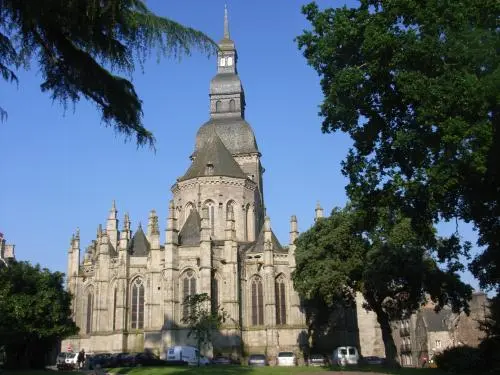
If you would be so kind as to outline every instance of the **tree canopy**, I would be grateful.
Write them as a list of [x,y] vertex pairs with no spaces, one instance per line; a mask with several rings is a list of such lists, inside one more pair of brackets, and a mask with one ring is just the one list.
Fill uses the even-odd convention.
[[51,272],[38,266],[33,266],[26,262],[13,261],[6,267],[0,267],[0,347],[4,346],[6,351],[6,367],[36,367],[44,365],[44,355],[54,347],[61,339],[77,333],[78,329],[71,317],[71,295],[64,290],[63,283],[64,274],[59,272]]
[[[307,300],[322,300],[328,306],[341,305],[348,306],[354,301],[357,293],[361,293],[365,301],[365,308],[374,312],[381,327],[387,360],[389,364],[395,364],[397,353],[392,334],[391,321],[407,317],[430,299],[434,302],[436,311],[446,306],[457,312],[464,310],[468,311],[468,301],[471,296],[471,287],[461,282],[455,267],[439,267],[439,254],[443,245],[442,239],[430,236],[426,238],[420,236],[412,229],[411,220],[398,211],[379,209],[376,222],[366,216],[367,213],[349,206],[343,209],[334,209],[330,217],[318,219],[312,228],[300,235],[296,242],[296,269],[293,276],[295,289]],[[366,222],[372,222],[368,231]]]
[[323,132],[343,131],[353,139],[353,146],[343,163],[343,173],[350,179],[346,190],[352,202],[367,210],[389,205],[400,209],[410,219],[414,230],[426,232],[432,222],[454,219],[472,222],[478,233],[478,244],[483,250],[470,267],[483,287],[500,288],[500,165],[500,72],[498,15],[500,11],[500,3],[495,0],[474,1],[464,0],[437,1],[433,0],[360,0],[358,9],[345,7],[321,10],[313,2],[302,9],[312,27],[296,39],[308,62],[320,75],[324,98],[320,108]]
[[[166,18],[157,16],[149,10],[142,0],[0,0],[0,75],[5,81],[18,82],[16,70],[20,68],[30,68],[35,61],[42,74],[41,91],[50,93],[52,99],[61,102],[65,106],[69,103],[76,103],[83,97],[94,103],[101,112],[103,123],[128,137],[135,136],[138,145],[154,145],[154,135],[146,129],[142,121],[142,103],[130,81],[119,74],[131,75],[137,63],[141,64],[154,50],[167,56],[189,55],[193,47],[209,54],[216,51],[216,44],[204,34]],[[7,112],[0,107],[0,117],[5,119]]]

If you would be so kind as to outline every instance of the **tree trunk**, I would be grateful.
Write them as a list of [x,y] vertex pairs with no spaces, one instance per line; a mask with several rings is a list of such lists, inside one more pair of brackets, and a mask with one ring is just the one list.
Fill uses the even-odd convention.
[[392,368],[400,367],[398,359],[397,350],[392,334],[392,330],[389,317],[387,313],[381,309],[376,309],[375,312],[377,316],[377,320],[380,325],[386,356],[386,366]]

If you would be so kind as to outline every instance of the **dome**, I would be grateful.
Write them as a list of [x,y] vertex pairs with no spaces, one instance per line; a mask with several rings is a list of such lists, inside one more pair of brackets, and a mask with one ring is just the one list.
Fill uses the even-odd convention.
[[239,77],[234,73],[219,73],[211,80],[210,87],[210,94],[235,94],[243,92],[242,84]]
[[229,117],[227,118],[222,118],[212,119],[205,123],[198,131],[196,139],[195,153],[200,150],[202,146],[210,138],[211,132],[214,128],[217,134],[231,154],[238,154],[259,152],[256,142],[254,133],[250,125],[245,120],[240,117]]

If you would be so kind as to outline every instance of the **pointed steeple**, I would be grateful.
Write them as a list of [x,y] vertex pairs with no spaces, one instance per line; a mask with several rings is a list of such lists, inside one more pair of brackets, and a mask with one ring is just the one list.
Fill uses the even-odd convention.
[[224,39],[230,39],[229,26],[228,17],[227,4],[225,4],[224,11]]

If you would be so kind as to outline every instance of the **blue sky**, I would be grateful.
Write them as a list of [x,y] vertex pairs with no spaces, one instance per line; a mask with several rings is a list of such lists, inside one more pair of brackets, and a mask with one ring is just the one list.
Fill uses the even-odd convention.
[[[170,187],[188,168],[197,130],[208,118],[208,85],[216,70],[216,60],[194,52],[191,56],[180,59],[163,59],[158,62],[154,52],[144,67],[144,73],[139,68],[132,77],[137,91],[144,103],[144,124],[156,136],[156,154],[147,148],[137,149],[136,145],[101,124],[98,111],[90,102],[82,101],[65,109],[40,91],[41,75],[34,63],[29,71],[18,71],[19,86],[1,83],[0,105],[9,112],[8,120],[0,124],[0,165],[2,185],[0,191],[0,228],[9,243],[15,243],[17,257],[65,273],[69,240],[76,227],[80,228],[83,249],[94,239],[98,223],[104,224],[113,200],[116,200],[120,220],[129,211],[134,230],[140,221],[146,224],[149,210],[155,208],[160,218],[161,231],[165,228],[168,203],[171,198]],[[283,245],[288,243],[290,215],[297,214],[300,232],[312,226],[316,202],[320,201],[327,215],[334,206],[344,206],[346,179],[340,174],[340,164],[351,142],[344,134],[321,134],[318,106],[322,99],[318,76],[306,62],[293,39],[309,26],[300,11],[303,1],[148,0],[147,4],[158,14],[205,32],[216,41],[222,38],[224,3],[228,4],[231,38],[235,41],[239,56],[238,69],[246,94],[246,119],[253,126],[266,171],[264,175],[264,198],[273,229]],[[320,6],[343,6],[346,1],[317,1]],[[475,239],[470,227],[461,225],[465,238]],[[465,274],[466,281],[477,284],[470,275]]]

